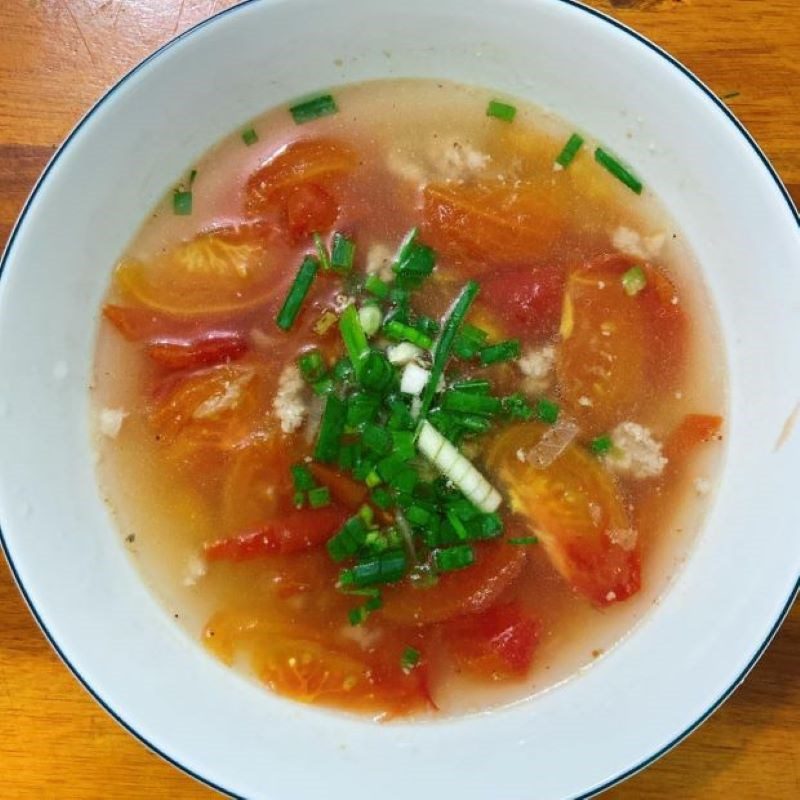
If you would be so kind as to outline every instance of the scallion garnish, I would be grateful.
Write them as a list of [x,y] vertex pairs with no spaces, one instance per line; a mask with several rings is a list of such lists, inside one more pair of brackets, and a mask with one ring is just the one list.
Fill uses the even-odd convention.
[[330,489],[324,485],[320,487],[316,487],[308,491],[308,499],[310,507],[314,509],[325,507],[331,505],[331,500]]
[[386,336],[393,341],[408,341],[415,345],[424,349],[428,349],[432,347],[433,343],[432,339],[428,336],[412,326],[406,325],[395,320],[392,320],[385,324],[383,329]]
[[474,281],[469,281],[464,287],[455,302],[445,323],[441,334],[436,344],[430,378],[423,392],[419,418],[424,420],[429,410],[440,379],[443,373],[459,328],[479,290],[479,285]]
[[336,461],[340,445],[340,439],[343,432],[347,415],[347,404],[334,394],[328,394],[321,419],[320,426],[314,453],[314,458],[318,461],[329,463]]
[[259,138],[253,127],[247,129],[242,132],[241,137],[245,145],[250,146],[256,142],[257,142]]
[[381,392],[389,386],[395,376],[395,371],[385,355],[377,350],[370,350],[361,358],[361,368],[358,374],[359,381],[364,388],[370,391]]
[[193,195],[191,191],[180,190],[176,189],[173,194],[173,211],[175,215],[191,215],[193,206]]
[[438,550],[434,553],[434,562],[438,571],[443,572],[458,570],[471,566],[475,561],[475,553],[473,547],[465,544]]
[[584,143],[584,139],[577,133],[573,133],[569,138],[556,158],[555,162],[562,167],[565,168],[572,162]]
[[397,277],[401,289],[413,289],[418,287],[424,278],[430,275],[436,265],[436,255],[433,249],[417,240],[417,228],[409,232],[401,245],[393,264],[393,269]]
[[382,319],[382,314],[380,308],[375,304],[369,303],[361,306],[358,311],[360,321],[366,337],[371,337],[375,335],[381,327]]
[[320,351],[316,348],[305,352],[300,355],[297,360],[298,367],[304,379],[309,383],[313,383],[321,378],[325,372],[325,365],[323,357]]
[[625,272],[622,276],[621,280],[625,293],[629,296],[634,296],[643,290],[647,284],[647,277],[641,266],[634,266]]
[[479,394],[452,390],[445,393],[442,402],[442,406],[445,410],[469,414],[490,415],[499,413],[502,409],[502,401],[495,397]]
[[487,116],[496,118],[506,122],[511,122],[514,120],[517,110],[515,106],[495,99],[489,101],[486,112]]
[[347,520],[340,531],[328,541],[326,546],[329,554],[333,561],[340,562],[355,556],[363,545],[368,533],[368,529],[362,518],[357,515]]
[[605,454],[611,450],[614,445],[610,436],[606,434],[607,435],[602,435],[595,438],[590,442],[590,449],[594,454],[599,455]]
[[362,360],[369,351],[369,346],[355,306],[351,304],[345,309],[340,318],[339,327],[350,361],[353,365],[357,376],[361,374]]
[[488,380],[482,379],[469,379],[456,381],[451,384],[451,388],[456,391],[464,392],[468,392],[480,394],[488,394],[490,390],[490,384]]
[[290,112],[296,124],[302,124],[324,116],[336,113],[338,110],[337,104],[331,94],[325,94],[310,99],[290,107]]
[[344,235],[338,232],[333,235],[331,250],[331,266],[336,270],[343,272],[349,272],[352,268],[355,256],[355,242]]
[[545,398],[542,398],[537,401],[535,409],[535,413],[538,419],[549,424],[553,424],[557,421],[560,411],[559,405],[556,403]]
[[636,194],[641,194],[643,189],[643,185],[637,177],[617,159],[599,146],[595,151],[595,160],[609,172],[629,188]]
[[408,564],[406,553],[402,550],[395,550],[386,552],[374,557],[363,560],[348,569],[343,570],[340,574],[339,582],[344,588],[352,587],[359,588],[396,582],[404,576],[407,570]]
[[318,232],[313,232],[312,237],[319,261],[323,269],[327,271],[331,269],[331,261],[326,244]]
[[483,365],[488,365],[517,358],[520,356],[520,342],[516,339],[512,339],[480,349],[480,360]]
[[317,259],[311,256],[306,256],[301,265],[284,302],[276,318],[277,326],[284,330],[289,330],[297,317],[303,302],[311,286],[319,268],[319,263]]
[[390,291],[390,286],[376,275],[369,275],[365,281],[364,287],[366,291],[382,300],[388,299]]
[[525,399],[520,393],[515,393],[503,399],[503,404],[505,412],[513,419],[529,420],[533,415],[534,411]]
[[296,491],[304,492],[315,488],[316,484],[314,479],[308,467],[304,464],[296,464],[291,467],[292,480]]
[[408,674],[420,663],[421,655],[419,651],[413,647],[407,646],[402,653],[400,662],[401,668],[404,673]]
[[524,537],[513,537],[506,540],[508,544],[514,545],[521,546],[537,544],[539,539],[535,536],[526,536]]

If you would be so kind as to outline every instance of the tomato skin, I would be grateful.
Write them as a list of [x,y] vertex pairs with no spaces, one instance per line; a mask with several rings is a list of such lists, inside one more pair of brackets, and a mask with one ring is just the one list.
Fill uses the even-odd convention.
[[146,346],[146,353],[154,362],[163,368],[170,370],[197,369],[235,360],[244,355],[248,349],[248,344],[244,337],[238,333],[212,332],[198,339],[170,340],[160,340]]
[[522,676],[529,670],[541,632],[541,624],[522,610],[518,603],[503,603],[479,614],[458,618],[441,626],[443,640],[457,666],[473,674],[493,680]]
[[723,418],[718,415],[694,414],[687,414],[669,436],[665,442],[664,453],[668,459],[668,463],[688,455],[699,445],[719,438],[723,423]]
[[204,547],[206,557],[211,561],[242,561],[272,555],[285,555],[302,552],[322,545],[334,534],[338,531],[349,515],[347,510],[337,506],[325,507],[327,508],[298,510],[284,515],[280,518],[263,524],[252,530],[227,538],[208,543]]
[[353,512],[357,511],[367,502],[369,490],[365,484],[356,481],[338,470],[321,463],[313,462],[308,465],[313,476],[319,483],[328,487],[334,500]]
[[488,274],[481,278],[480,304],[499,314],[501,323],[508,336],[519,336],[527,339],[552,337],[558,330],[565,280],[564,272],[558,267],[519,266]]
[[506,544],[501,541],[476,543],[476,563],[468,569],[442,574],[435,585],[427,588],[417,588],[407,581],[384,589],[382,614],[388,619],[399,624],[413,626],[445,621],[461,615],[482,612],[496,603],[521,574],[527,560],[524,548]]
[[300,240],[314,232],[325,233],[332,229],[339,215],[339,207],[333,196],[323,187],[314,183],[307,183],[296,186],[286,199],[284,206],[287,226],[290,233],[295,240]]
[[638,536],[631,534],[631,522],[613,478],[595,457],[576,445],[570,445],[548,468],[540,469],[517,458],[517,449],[535,446],[546,428],[538,423],[526,423],[508,427],[492,444],[488,458],[488,465],[509,493],[512,509],[526,520],[539,539],[555,568],[570,585],[599,607],[624,600],[638,592],[641,584],[641,549]]

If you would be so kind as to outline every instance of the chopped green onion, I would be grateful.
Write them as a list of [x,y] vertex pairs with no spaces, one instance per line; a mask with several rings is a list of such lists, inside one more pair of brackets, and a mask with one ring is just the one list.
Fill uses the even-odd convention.
[[326,115],[336,113],[338,109],[333,97],[329,94],[325,94],[313,98],[290,107],[290,112],[296,124],[302,124]]
[[352,364],[347,357],[342,357],[335,363],[332,371],[335,379],[342,382],[348,381],[353,376],[353,369]]
[[503,399],[503,406],[506,413],[513,419],[529,420],[533,415],[533,410],[523,396],[519,393],[515,393]]
[[283,330],[289,330],[298,315],[303,302],[311,286],[319,268],[319,263],[317,259],[311,256],[306,256],[301,265],[282,306],[276,318],[277,325]]
[[488,104],[486,114],[488,116],[496,118],[506,122],[511,122],[514,120],[517,110],[515,106],[493,99]]
[[346,423],[349,428],[356,430],[361,428],[365,424],[372,421],[377,414],[380,404],[380,399],[378,396],[362,392],[351,395],[348,401]]
[[559,415],[560,409],[558,404],[545,398],[542,398],[537,401],[535,412],[538,419],[549,424],[554,424],[557,420]]
[[419,663],[421,658],[420,652],[411,646],[407,646],[402,653],[400,662],[402,671],[408,675]]
[[330,489],[325,486],[312,488],[308,493],[309,506],[314,509],[325,507],[331,505],[331,498]]
[[191,191],[176,190],[175,189],[173,196],[173,210],[175,215],[191,215],[193,204],[193,197]]
[[349,272],[352,268],[354,262],[355,250],[355,242],[339,232],[334,234],[331,249],[331,265],[335,270],[343,272]]
[[474,358],[484,346],[489,334],[485,331],[472,325],[464,324],[454,342],[453,351],[456,356],[464,360]]
[[634,266],[625,272],[622,277],[622,283],[625,293],[630,296],[634,296],[643,290],[647,284],[647,278],[643,269],[639,266]]
[[367,304],[360,307],[358,312],[362,327],[367,337],[372,337],[380,328],[383,319],[382,314],[377,305],[373,304]]
[[468,414],[458,413],[451,416],[453,422],[462,428],[472,433],[484,433],[488,431],[491,426],[491,422],[486,417],[475,414]]
[[258,136],[255,130],[251,127],[243,131],[241,135],[243,141],[245,145],[250,146],[258,141]]
[[451,388],[456,391],[464,392],[468,392],[480,394],[488,394],[491,388],[488,380],[482,379],[469,379],[456,381],[451,384]]
[[377,487],[372,492],[370,496],[373,503],[383,510],[390,508],[393,504],[392,496],[388,490],[382,487]]
[[193,184],[198,174],[198,170],[193,168],[190,172],[188,180],[189,187],[191,187]]
[[455,532],[458,539],[462,541],[466,540],[468,536],[466,528],[461,520],[453,509],[448,509],[446,514],[447,519]]
[[312,236],[319,261],[323,269],[327,271],[331,269],[331,262],[326,244],[321,236],[318,232],[314,232]]
[[419,418],[423,420],[427,415],[439,382],[451,352],[455,338],[466,315],[479,290],[479,285],[474,281],[469,281],[464,287],[452,307],[436,345],[433,364],[430,377],[423,392]]
[[297,360],[298,367],[304,379],[309,382],[312,383],[318,380],[324,375],[325,369],[325,365],[323,357],[320,351],[315,348],[300,355]]
[[368,424],[364,429],[362,436],[362,440],[365,447],[380,456],[386,456],[392,449],[392,434],[386,428],[373,424]]
[[445,410],[470,414],[482,414],[489,415],[499,413],[502,409],[502,401],[496,397],[468,392],[453,391],[445,392],[442,405]]
[[599,455],[605,454],[611,450],[613,446],[612,438],[608,435],[602,435],[593,439],[590,443],[590,449],[594,454]]
[[474,549],[469,545],[460,545],[436,551],[434,555],[434,562],[438,571],[443,572],[458,570],[471,566],[475,561],[475,556]]
[[359,588],[395,582],[404,576],[408,565],[406,553],[402,550],[395,550],[386,552],[374,557],[362,561],[351,568],[343,570],[340,574],[339,583],[344,587],[355,587]]
[[520,354],[520,343],[518,339],[513,339],[483,348],[480,352],[480,358],[481,362],[484,366],[509,360],[519,358]]
[[405,467],[393,476],[389,482],[394,489],[401,493],[410,495],[414,490],[419,480],[419,476],[414,468]]
[[377,392],[381,392],[389,386],[395,376],[395,371],[385,355],[377,350],[370,350],[363,357],[361,361],[361,369],[358,380],[365,389]]
[[368,505],[364,504],[360,508],[357,514],[368,527],[373,525],[374,520],[374,512],[372,508]]
[[508,544],[514,545],[521,546],[537,544],[539,539],[535,536],[526,536],[524,537],[516,537],[510,538],[506,540]]
[[369,275],[366,279],[364,285],[365,290],[379,299],[384,300],[388,298],[390,290],[390,285],[376,275]]
[[435,336],[440,331],[440,325],[436,320],[426,315],[421,315],[414,323],[414,327],[421,332],[429,336]]
[[436,264],[436,255],[434,250],[428,246],[417,241],[417,229],[413,228],[406,236],[401,244],[392,266],[393,270],[397,275],[401,288],[409,289],[418,288],[424,278],[431,274]]
[[598,147],[595,151],[595,160],[609,172],[629,188],[636,194],[641,194],[643,186],[640,180],[613,156],[603,149]]
[[304,464],[295,464],[290,467],[295,490],[300,491],[306,491],[316,488],[316,483],[308,467]]
[[328,464],[337,460],[340,444],[340,440],[344,427],[347,414],[347,404],[334,394],[329,394],[324,408],[314,453],[314,459]]
[[424,349],[428,349],[432,347],[433,343],[430,337],[415,328],[395,320],[392,320],[385,324],[383,329],[386,337],[394,341],[407,341]]
[[376,470],[372,469],[366,476],[364,480],[368,488],[374,488],[378,486],[383,482]]
[[332,560],[336,562],[340,562],[355,555],[363,545],[368,533],[368,529],[362,518],[357,515],[348,519],[338,533],[328,540],[326,547]]
[[413,525],[419,526],[428,524],[431,518],[431,513],[425,509],[418,505],[413,504],[405,510],[405,515],[409,523]]
[[578,133],[573,133],[568,139],[558,156],[556,157],[555,162],[562,167],[565,168],[572,162],[584,143],[584,139]]
[[312,391],[318,396],[324,396],[329,394],[334,391],[335,387],[334,381],[330,376],[326,376],[312,384]]
[[397,457],[407,460],[411,460],[415,456],[416,452],[414,441],[414,434],[410,431],[404,431],[392,430],[390,434],[392,442],[392,450]]
[[363,359],[370,351],[366,336],[363,329],[355,306],[351,304],[343,312],[339,321],[339,328],[350,360],[354,367],[357,376],[360,375]]

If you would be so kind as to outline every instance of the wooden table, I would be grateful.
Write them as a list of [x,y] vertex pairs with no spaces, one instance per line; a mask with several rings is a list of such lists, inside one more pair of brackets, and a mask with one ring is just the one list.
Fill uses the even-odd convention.
[[[126,70],[171,36],[234,2],[230,0],[2,0],[0,7],[0,241],[2,245],[33,182],[55,148],[90,103]],[[0,558],[0,795],[4,798],[201,798],[215,795],[154,756],[113,722],[88,696],[58,660],[31,618]],[[800,202],[800,67],[800,2],[796,0],[591,0],[590,4],[623,20],[676,55],[727,101],[763,147],[795,197]],[[680,800],[779,800],[800,797],[800,609],[795,608],[773,645],[741,689],[702,729],[647,771],[604,795],[613,800],[674,797]]]

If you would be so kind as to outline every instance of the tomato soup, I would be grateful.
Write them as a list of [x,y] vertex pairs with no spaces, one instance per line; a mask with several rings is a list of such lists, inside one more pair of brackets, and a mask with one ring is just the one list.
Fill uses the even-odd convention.
[[466,713],[528,697],[579,673],[621,640],[658,600],[686,556],[708,505],[722,458],[725,404],[724,360],[713,311],[699,269],[668,212],[636,174],[602,143],[539,108],[485,90],[427,79],[355,84],[268,112],[238,129],[185,171],[143,224],[112,272],[98,334],[93,392],[101,486],[131,556],[177,622],[213,655],[288,698],[386,718]]

